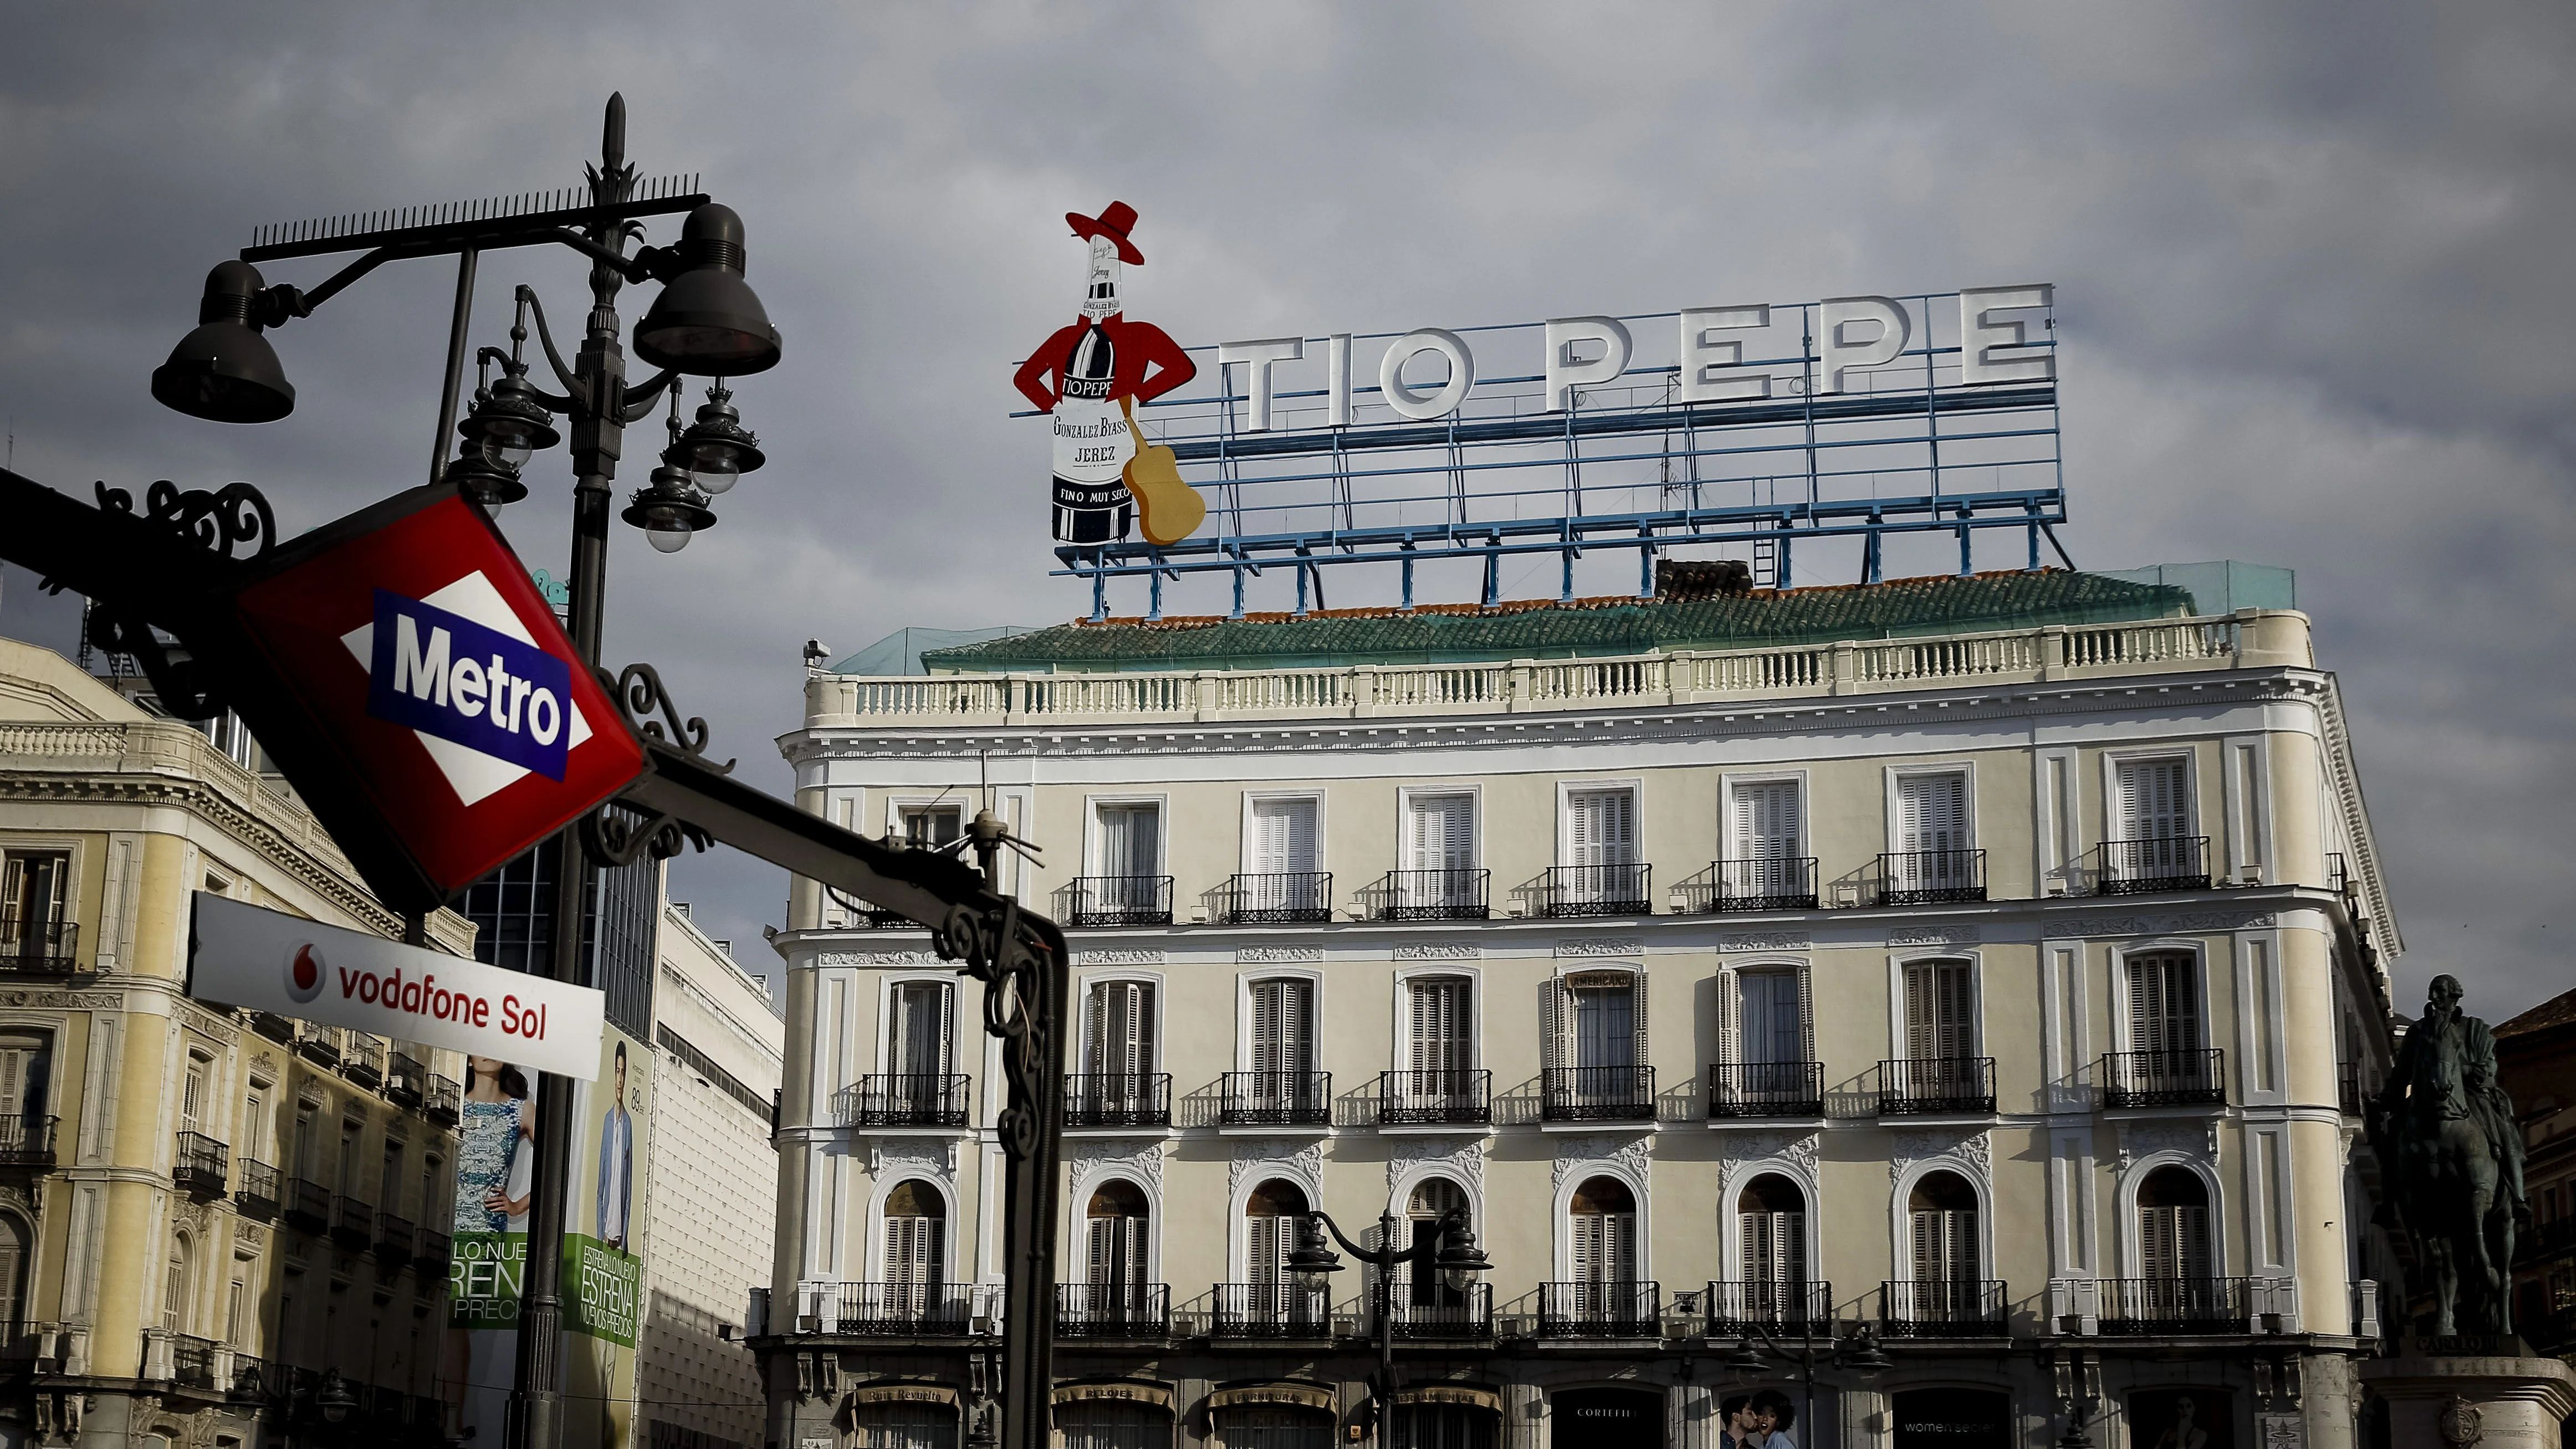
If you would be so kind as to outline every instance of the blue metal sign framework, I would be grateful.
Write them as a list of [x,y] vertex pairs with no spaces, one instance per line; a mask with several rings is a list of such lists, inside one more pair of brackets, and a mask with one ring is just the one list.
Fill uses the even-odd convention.
[[[1588,359],[1537,322],[1442,333],[1472,378],[1443,416],[1421,418],[1444,359],[1427,350],[1397,368],[1398,398],[1370,384],[1386,346],[1410,353],[1431,333],[1283,339],[1222,350],[1266,349],[1278,362],[1244,362],[1204,347],[1198,382],[1141,410],[1146,441],[1168,446],[1210,509],[1200,534],[1163,547],[1141,540],[1058,547],[1059,573],[1092,581],[1094,619],[1105,617],[1111,579],[1149,579],[1151,619],[1162,617],[1162,582],[1188,574],[1231,573],[1234,618],[1244,615],[1245,580],[1276,567],[1295,571],[1297,613],[1321,606],[1324,566],[1393,565],[1402,572],[1402,608],[1414,607],[1416,565],[1441,558],[1481,561],[1485,605],[1499,603],[1506,556],[1557,554],[1562,600],[1574,597],[1575,562],[1586,550],[1635,549],[1639,596],[1652,595],[1655,557],[1681,545],[1718,545],[1749,553],[1756,586],[1790,586],[1793,550],[1803,541],[1860,539],[1863,583],[1881,578],[1883,538],[1896,533],[1956,533],[1960,573],[1971,571],[1973,534],[2006,527],[2026,534],[2026,568],[2040,567],[2040,540],[2066,519],[2058,428],[2053,305],[2046,287],[1987,293],[1936,293],[1886,299],[1903,319],[1858,366],[1846,309],[1831,301],[1617,318],[1634,348],[1601,344]],[[1585,364],[1604,379],[1590,386],[1561,385]],[[1627,363],[1611,377],[1600,354],[1624,351]]]

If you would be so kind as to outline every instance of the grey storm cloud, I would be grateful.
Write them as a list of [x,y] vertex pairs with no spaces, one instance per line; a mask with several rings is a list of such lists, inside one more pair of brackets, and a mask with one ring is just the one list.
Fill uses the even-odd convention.
[[[2564,5],[1042,5],[604,5],[21,7],[0,64],[0,394],[19,470],[62,487],[256,480],[295,531],[427,475],[452,270],[440,262],[397,264],[273,335],[302,396],[288,422],[229,430],[155,408],[144,379],[190,320],[203,273],[266,222],[572,185],[594,153],[606,94],[628,97],[631,157],[646,173],[695,172],[749,224],[750,274],[786,339],[786,362],[737,389],[772,462],[719,502],[723,523],[674,558],[619,540],[611,577],[610,658],[651,658],[756,782],[787,784],[770,739],[798,722],[798,646],[813,635],[847,651],[901,626],[1051,622],[1085,607],[1080,586],[1048,575],[1041,432],[1010,417],[1009,365],[1073,307],[1082,255],[1057,218],[1124,199],[1141,212],[1134,305],[1187,343],[2047,280],[2058,284],[2072,554],[2087,567],[2237,557],[2292,566],[2346,698],[2407,944],[2399,1001],[2448,969],[2497,1017],[2560,989],[2575,775],[2559,753],[2576,717],[2567,238],[2576,232],[2576,19]],[[684,860],[674,890],[745,947],[783,909],[783,879],[736,855]],[[569,328],[585,302],[578,259],[526,250],[482,259],[475,341],[505,342],[510,288],[528,281]],[[555,453],[506,525],[534,565],[559,566],[569,482]],[[270,280],[314,285],[320,260],[272,265]]]

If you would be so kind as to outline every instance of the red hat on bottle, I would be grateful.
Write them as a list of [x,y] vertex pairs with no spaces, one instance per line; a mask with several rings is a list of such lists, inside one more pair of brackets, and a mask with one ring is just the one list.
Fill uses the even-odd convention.
[[1077,212],[1068,212],[1066,218],[1076,236],[1087,240],[1097,236],[1107,236],[1115,242],[1121,260],[1130,265],[1142,265],[1145,259],[1128,237],[1138,218],[1136,210],[1122,202],[1114,201],[1103,209],[1098,218],[1087,217]]

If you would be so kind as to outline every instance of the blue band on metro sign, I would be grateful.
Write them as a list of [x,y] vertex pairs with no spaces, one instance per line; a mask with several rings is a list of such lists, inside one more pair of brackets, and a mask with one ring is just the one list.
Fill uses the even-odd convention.
[[374,621],[367,714],[504,760],[560,782],[564,777],[568,738],[566,704],[571,672],[563,659],[462,616],[378,587],[374,592]]

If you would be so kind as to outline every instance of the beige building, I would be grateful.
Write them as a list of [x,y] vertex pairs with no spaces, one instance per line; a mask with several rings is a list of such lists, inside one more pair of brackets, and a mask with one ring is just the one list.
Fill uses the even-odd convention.
[[[199,1005],[185,998],[190,894],[201,889],[348,928],[393,935],[400,929],[232,719],[196,725],[161,717],[137,691],[92,678],[53,652],[0,638],[0,1179],[0,1294],[8,1351],[0,1396],[0,1438],[14,1444],[149,1446],[245,1444],[311,1430],[329,1408],[345,1432],[435,1442],[450,1182],[461,1060],[412,1045]],[[434,944],[464,955],[473,936],[463,919],[441,913],[430,925]],[[256,1365],[264,1387],[250,1399],[241,1371]],[[333,1370],[347,1398],[323,1390]]]
[[[2233,1444],[2355,1444],[2352,1360],[2374,1349],[2384,1257],[2355,1160],[2356,1104],[2389,1055],[2383,955],[2398,948],[2338,692],[2296,611],[2212,608],[2175,586],[2055,571],[1669,601],[1065,626],[930,655],[927,676],[807,675],[805,727],[782,740],[805,805],[864,831],[937,843],[985,798],[1045,855],[1005,883],[1070,927],[1076,953],[1058,1298],[1057,1421],[1066,1445],[1717,1445],[1745,1393],[1725,1362],[1758,1329],[1792,1351],[1764,1376],[1799,1445],[2047,1445],[2078,1421],[2096,1444],[2156,1446],[2175,1425],[2226,1423]],[[772,1442],[795,1449],[962,1443],[972,1431],[1001,1288],[997,1072],[980,997],[909,933],[797,883],[779,946],[790,964],[776,1267],[764,1336]],[[1301,1213],[1424,1241],[1463,1208],[1493,1265],[1482,1287],[1344,1271],[1319,1295],[1284,1270]],[[1400,1382],[1382,1416],[1366,1401],[1381,1330],[1396,1338]],[[1803,1341],[1820,1359],[1810,1391],[1793,1359]]]

